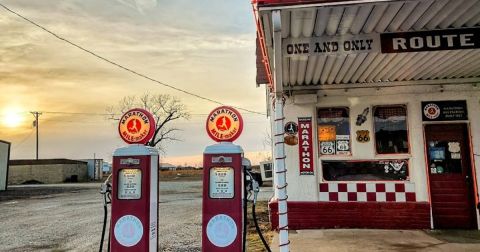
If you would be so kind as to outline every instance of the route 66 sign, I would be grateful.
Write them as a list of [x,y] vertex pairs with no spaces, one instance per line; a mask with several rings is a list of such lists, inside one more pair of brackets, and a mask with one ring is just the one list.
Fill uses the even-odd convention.
[[356,133],[357,137],[356,138],[359,143],[365,143],[370,141],[369,130],[360,130],[356,131]]
[[336,147],[338,151],[348,151],[349,149],[349,140],[337,140],[336,143],[337,146]]

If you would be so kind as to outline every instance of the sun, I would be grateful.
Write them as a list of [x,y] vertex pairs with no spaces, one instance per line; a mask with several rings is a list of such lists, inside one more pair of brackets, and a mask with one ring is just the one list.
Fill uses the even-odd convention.
[[13,128],[20,126],[23,122],[25,118],[24,117],[22,113],[17,109],[13,108],[8,108],[10,109],[5,109],[1,119],[3,124],[8,127]]

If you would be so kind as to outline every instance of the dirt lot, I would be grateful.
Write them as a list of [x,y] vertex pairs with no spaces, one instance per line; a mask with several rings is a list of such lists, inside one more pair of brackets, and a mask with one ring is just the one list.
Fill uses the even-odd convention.
[[[99,192],[100,184],[92,184],[38,185],[9,187],[9,191],[0,193],[0,217],[2,225],[0,232],[0,251],[98,251],[103,219],[103,208],[102,197]],[[201,181],[182,181],[180,182],[163,182],[160,187],[161,191],[159,229],[161,251],[200,251],[201,223]]]
[[[99,193],[100,183],[79,184],[34,185],[11,186],[7,192],[0,192],[0,217],[2,225],[0,229],[0,251],[98,251],[103,220],[103,196]],[[202,183],[198,178],[198,174],[176,176],[173,172],[169,179],[162,178],[160,185],[160,203],[159,207],[160,215],[159,223],[160,245],[160,251],[201,251],[201,203]],[[248,231],[249,251],[263,251],[261,242],[255,232],[252,220],[252,227]],[[269,230],[266,202],[262,202],[257,209],[260,225],[264,231]],[[261,195],[262,200],[269,199],[271,192],[271,188],[263,188],[266,192]],[[267,237],[272,236],[271,231]]]

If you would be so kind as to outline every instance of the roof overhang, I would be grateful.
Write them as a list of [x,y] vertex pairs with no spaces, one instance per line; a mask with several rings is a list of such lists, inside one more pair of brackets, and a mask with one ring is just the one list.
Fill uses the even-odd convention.
[[[280,79],[286,89],[320,89],[335,85],[339,87],[388,86],[398,83],[423,84],[431,84],[448,82],[457,83],[475,83],[480,82],[480,40],[480,0],[409,0],[349,1],[266,0],[253,2],[260,48],[259,53],[266,73],[263,82],[273,87],[274,65],[274,57],[281,57],[281,77],[276,79]],[[281,26],[281,43],[274,43],[274,34],[272,26],[272,12],[280,12]]]

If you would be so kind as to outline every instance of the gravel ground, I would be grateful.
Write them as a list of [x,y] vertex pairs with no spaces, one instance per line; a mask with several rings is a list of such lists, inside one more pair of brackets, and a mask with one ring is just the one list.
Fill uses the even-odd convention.
[[[15,186],[9,187],[9,192],[0,192],[0,218],[1,222],[0,235],[0,251],[98,251],[103,220],[103,205],[102,196],[99,192],[100,184],[70,184],[66,185],[41,185]],[[160,202],[159,206],[160,216],[159,223],[160,251],[201,251],[201,181],[179,181],[177,182],[160,182]]]

